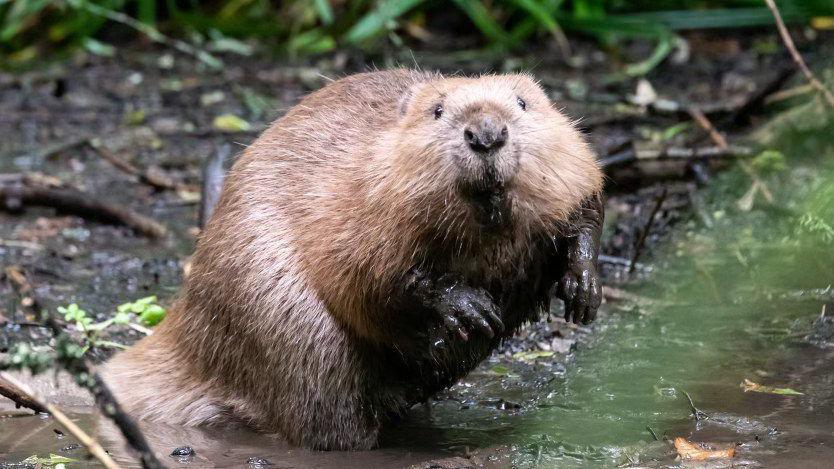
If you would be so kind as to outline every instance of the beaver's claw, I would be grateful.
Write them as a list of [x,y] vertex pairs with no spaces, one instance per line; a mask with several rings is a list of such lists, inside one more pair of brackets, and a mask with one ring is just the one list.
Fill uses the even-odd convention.
[[601,286],[596,269],[592,262],[577,262],[568,267],[559,282],[557,295],[564,301],[565,320],[569,322],[587,324],[594,320],[601,302]]
[[448,331],[456,334],[466,342],[471,333],[477,331],[491,339],[504,331],[504,326],[499,316],[499,310],[485,290],[471,287],[452,281],[441,279],[441,292],[435,299],[433,308],[439,315]]
[[469,287],[461,277],[450,274],[436,276],[418,267],[413,267],[407,275],[405,284],[406,290],[412,299],[417,300],[423,307],[423,311],[434,314],[441,320],[443,327],[438,329],[437,340],[439,348],[443,346],[446,338],[440,337],[444,329],[458,336],[465,341],[469,339],[470,334],[477,331],[491,339],[504,331],[504,326],[500,318],[499,308],[484,289]]

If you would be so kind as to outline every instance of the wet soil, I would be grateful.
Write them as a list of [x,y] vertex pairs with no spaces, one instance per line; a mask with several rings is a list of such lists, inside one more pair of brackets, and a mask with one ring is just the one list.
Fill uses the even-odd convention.
[[[305,95],[335,77],[366,69],[372,58],[342,53],[307,63],[281,63],[265,58],[227,57],[223,72],[209,72],[191,59],[160,50],[124,49],[114,59],[83,55],[24,74],[0,74],[0,175],[41,173],[99,199],[128,206],[165,224],[170,234],[162,240],[147,239],[124,227],[107,225],[35,207],[16,213],[0,213],[0,265],[21,267],[30,277],[38,300],[49,308],[75,302],[102,320],[110,317],[118,304],[154,293],[166,305],[174,299],[195,240],[201,165],[226,143],[241,150],[268,124]],[[604,158],[637,146],[694,148],[712,145],[706,133],[693,125],[686,111],[641,104],[636,80],[608,82],[616,63],[590,43],[576,44],[582,67],[567,67],[546,50],[500,62],[452,61],[435,54],[415,55],[421,67],[467,73],[531,69],[556,102],[585,128],[596,151]],[[419,408],[391,433],[380,450],[362,453],[314,453],[286,447],[273,438],[241,430],[222,434],[207,430],[170,431],[158,426],[145,428],[163,455],[182,444],[198,448],[197,466],[238,467],[250,458],[265,457],[276,467],[402,467],[438,459],[441,467],[508,466],[510,448],[472,449],[445,441],[439,445]],[[606,285],[614,286],[650,274],[648,265],[628,275],[627,267],[632,258],[649,259],[652,246],[678,221],[698,212],[698,188],[727,163],[721,159],[702,161],[676,159],[610,168],[603,269]],[[774,39],[767,34],[739,37],[698,34],[691,37],[692,51],[680,62],[670,60],[647,77],[658,96],[685,106],[705,108],[734,143],[755,124],[758,107],[748,114],[745,107],[791,68],[786,55],[753,46]],[[524,328],[465,381],[436,397],[433,406],[489,416],[524,412],[534,403],[521,391],[518,400],[491,397],[490,389],[537,389],[564,374],[575,348],[593,334],[593,328],[565,324],[556,305],[551,315]],[[53,434],[54,422],[33,417],[9,417],[0,421],[0,459],[15,461],[34,453],[60,452],[64,441]],[[0,352],[21,341],[48,345],[49,335],[22,305],[13,284],[0,278]],[[140,168],[159,171],[180,185],[180,190],[158,190],[117,169],[87,143],[95,138],[114,154]],[[224,131],[214,126],[215,118],[231,113],[248,121],[250,130]],[[115,327],[107,339],[128,345],[141,337],[139,331]],[[647,218],[664,192],[661,209],[650,223]],[[93,359],[104,360],[113,350],[92,350]],[[90,415],[81,411],[73,416],[91,426]],[[535,360],[525,360],[525,351],[543,355]],[[682,121],[688,125],[682,132],[669,131]],[[382,57],[376,63],[384,66],[398,59]],[[639,240],[648,227],[649,233],[641,247]],[[401,63],[412,63],[410,53]],[[603,316],[613,311],[604,305]]]

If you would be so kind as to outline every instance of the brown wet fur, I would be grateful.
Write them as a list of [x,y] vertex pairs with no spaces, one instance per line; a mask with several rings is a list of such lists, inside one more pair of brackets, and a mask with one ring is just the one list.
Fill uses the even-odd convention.
[[[103,375],[127,410],[139,418],[187,425],[245,423],[266,432],[278,432],[294,444],[323,449],[362,449],[376,446],[382,425],[474,368],[500,341],[547,304],[553,279],[548,269],[558,239],[582,201],[601,190],[602,175],[584,139],[528,75],[489,75],[475,78],[449,77],[418,71],[396,70],[354,75],[332,83],[302,100],[243,152],[228,175],[219,204],[199,240],[188,280],[166,320],[148,337],[104,365]],[[488,291],[501,308],[506,330],[502,336],[453,342],[444,354],[432,353],[425,343],[438,328],[435,318],[420,318],[403,293],[403,278],[414,265],[455,274]],[[486,116],[509,127],[507,144],[488,158],[473,154],[462,137],[464,127]],[[436,119],[437,104],[442,104],[442,115]]]

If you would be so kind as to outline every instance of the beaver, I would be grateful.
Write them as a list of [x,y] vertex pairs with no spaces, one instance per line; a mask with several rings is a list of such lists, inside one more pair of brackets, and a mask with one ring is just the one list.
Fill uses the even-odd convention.
[[101,373],[127,411],[139,418],[186,425],[244,423],[264,432],[277,432],[294,444],[317,449],[366,449],[376,446],[382,426],[467,374],[520,325],[549,307],[552,290],[565,302],[565,318],[579,323],[593,320],[601,298],[595,265],[603,216],[601,200],[602,176],[595,157],[579,131],[558,111],[535,81],[526,74],[449,77],[430,72],[399,69],[358,74],[334,81],[304,98],[243,151],[228,173],[218,205],[198,240],[189,277],[166,319],[148,336],[104,365]]

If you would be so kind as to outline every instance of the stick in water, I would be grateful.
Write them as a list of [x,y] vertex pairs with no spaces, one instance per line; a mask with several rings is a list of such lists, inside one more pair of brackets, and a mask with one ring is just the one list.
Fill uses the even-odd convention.
[[15,388],[15,392],[20,395],[26,396],[29,401],[34,403],[45,411],[52,415],[54,419],[71,434],[86,448],[88,452],[100,462],[108,469],[119,469],[119,465],[110,457],[100,444],[69,419],[59,408],[54,405],[47,403],[41,398],[29,390],[21,383],[7,373],[0,371],[0,384],[7,387]]

